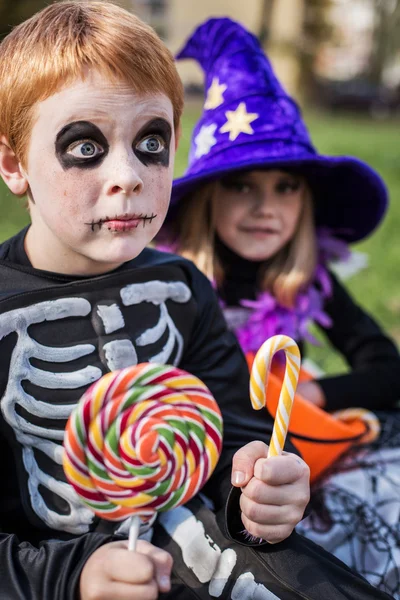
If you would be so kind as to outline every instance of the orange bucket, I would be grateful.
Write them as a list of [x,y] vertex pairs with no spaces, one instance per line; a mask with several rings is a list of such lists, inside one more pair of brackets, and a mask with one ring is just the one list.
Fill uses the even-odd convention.
[[[291,436],[291,441],[310,468],[310,480],[314,481],[347,450],[361,441],[369,431],[369,426],[361,417],[351,419],[348,423],[340,419],[309,402],[300,395],[296,393],[293,405],[288,430]],[[266,401],[267,408],[272,417],[275,418],[279,397],[281,390],[285,366],[274,361],[271,370],[268,374]],[[299,381],[309,380],[313,379],[305,370],[301,369]],[[250,370],[254,359],[254,354],[248,353],[247,359]]]

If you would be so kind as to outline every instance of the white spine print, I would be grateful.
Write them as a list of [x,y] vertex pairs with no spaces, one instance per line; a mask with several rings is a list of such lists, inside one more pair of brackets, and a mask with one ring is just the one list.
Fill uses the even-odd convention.
[[182,354],[183,346],[183,340],[182,336],[168,312],[165,302],[170,299],[178,303],[187,303],[191,296],[191,292],[187,285],[180,281],[174,282],[152,281],[139,284],[131,284],[121,289],[121,298],[124,305],[129,306],[141,303],[145,301],[160,306],[160,316],[158,322],[154,327],[149,329],[136,339],[137,346],[146,346],[154,343],[161,338],[164,333],[168,330],[168,337],[166,342],[161,351],[155,355],[149,357],[148,362],[167,363],[172,354],[175,345],[177,345],[177,352],[172,364],[176,365],[179,364]]

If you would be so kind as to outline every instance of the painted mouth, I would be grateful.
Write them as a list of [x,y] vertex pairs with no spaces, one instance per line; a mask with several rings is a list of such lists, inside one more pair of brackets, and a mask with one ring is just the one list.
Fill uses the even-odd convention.
[[111,217],[106,216],[105,218],[90,222],[85,224],[91,227],[92,233],[98,228],[98,232],[104,226],[110,231],[116,232],[136,229],[140,223],[143,223],[143,229],[146,225],[146,223],[151,223],[157,216],[157,214],[149,214],[151,215],[140,213],[141,214],[131,213],[133,214],[125,213],[124,214]]

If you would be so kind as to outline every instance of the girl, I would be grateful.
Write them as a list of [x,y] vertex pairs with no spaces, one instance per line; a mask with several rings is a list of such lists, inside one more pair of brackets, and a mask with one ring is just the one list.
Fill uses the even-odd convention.
[[[348,243],[361,240],[373,231],[384,215],[387,203],[387,193],[381,178],[366,164],[354,158],[321,156],[314,148],[297,106],[282,88],[255,37],[230,19],[212,19],[197,28],[177,58],[196,58],[205,71],[207,92],[203,113],[194,130],[186,175],[174,182],[171,209],[159,243],[192,260],[214,282],[229,325],[250,360],[264,340],[277,332],[293,336],[302,346],[305,340],[312,340],[308,328],[313,322],[322,330],[333,347],[341,353],[351,367],[350,373],[333,377],[327,376],[300,382],[298,389],[304,406],[319,407],[329,411],[355,406],[379,410],[393,408],[400,395],[400,358],[395,345],[381,330],[377,323],[356,304],[328,267],[330,260],[349,257]],[[400,508],[399,497],[393,481],[388,488],[384,473],[395,466],[394,454],[383,448],[382,435],[378,443],[380,451],[369,455],[369,467],[353,473],[355,485],[348,487],[341,472],[327,480],[319,479],[314,490],[314,505],[320,504],[324,509],[314,513],[301,525],[303,532],[328,548],[387,591],[399,594],[400,554],[387,540],[387,532],[397,539],[390,520],[397,524],[396,512],[383,516],[376,507],[376,501],[396,497],[396,511]],[[375,531],[368,540],[369,558],[361,565],[360,540],[369,526]],[[370,513],[362,522],[363,533],[358,532],[360,507],[366,504]],[[339,485],[335,507],[328,489]],[[331,417],[319,410],[316,427]],[[356,535],[359,546],[355,552],[347,538]],[[386,414],[382,418],[386,428],[390,419]],[[324,459],[329,450],[317,451]],[[363,489],[362,497],[356,498],[358,489]],[[377,483],[377,468],[381,477]]]

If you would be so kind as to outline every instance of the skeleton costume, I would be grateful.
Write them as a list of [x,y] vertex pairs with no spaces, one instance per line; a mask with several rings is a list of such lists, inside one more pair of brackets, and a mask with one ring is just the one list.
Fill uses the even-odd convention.
[[[385,598],[333,557],[295,533],[278,545],[248,543],[242,533],[239,505],[240,490],[230,488],[231,459],[234,452],[252,439],[268,439],[272,421],[267,414],[254,416],[248,397],[248,374],[246,364],[232,334],[228,332],[210,284],[189,261],[147,248],[135,259],[106,275],[87,278],[72,277],[38,270],[31,267],[23,245],[26,229],[0,246],[0,354],[2,365],[0,373],[1,403],[0,435],[2,492],[0,499],[0,599],[72,600],[77,598],[80,573],[89,556],[100,546],[123,536],[124,525],[102,521],[81,505],[71,486],[67,484],[61,465],[61,447],[66,420],[84,390],[107,371],[145,361],[174,364],[198,376],[210,387],[222,410],[225,430],[224,449],[216,471],[206,488],[207,500],[197,497],[185,506],[163,514],[154,524],[152,542],[170,552],[174,558],[171,593],[159,596],[171,600],[220,598],[317,599],[324,595],[328,600]],[[293,569],[294,555],[298,566]]]

